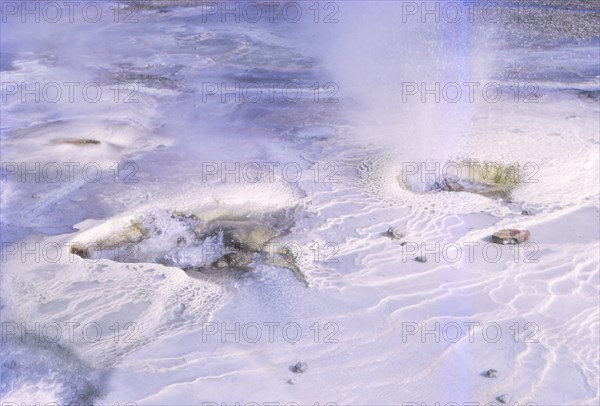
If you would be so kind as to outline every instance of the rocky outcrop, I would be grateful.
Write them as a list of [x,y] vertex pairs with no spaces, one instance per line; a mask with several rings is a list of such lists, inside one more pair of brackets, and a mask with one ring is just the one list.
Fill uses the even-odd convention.
[[261,263],[293,271],[297,279],[308,286],[307,279],[298,266],[294,253],[278,240],[288,234],[294,222],[293,213],[287,211],[240,216],[222,215],[207,221],[192,213],[174,211],[170,212],[152,212],[137,216],[122,228],[87,244],[76,244],[70,247],[71,253],[84,258],[101,258],[112,259],[118,262],[152,262],[175,267],[188,271],[204,272],[229,270],[252,271]]

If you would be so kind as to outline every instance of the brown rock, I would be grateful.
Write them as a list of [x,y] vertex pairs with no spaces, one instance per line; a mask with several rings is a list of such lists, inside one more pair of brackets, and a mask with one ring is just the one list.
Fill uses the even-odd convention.
[[78,256],[84,259],[86,259],[90,258],[90,254],[87,248],[79,244],[75,244],[70,246],[70,253]]
[[492,242],[503,245],[508,244],[518,244],[524,242],[528,240],[530,236],[530,231],[526,230],[508,229],[504,229],[496,232],[492,235]]

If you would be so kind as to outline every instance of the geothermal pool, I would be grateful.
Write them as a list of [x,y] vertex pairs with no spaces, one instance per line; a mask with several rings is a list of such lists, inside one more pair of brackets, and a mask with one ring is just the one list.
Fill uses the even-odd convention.
[[[594,405],[599,403],[599,297],[600,7],[593,1],[530,1],[517,3],[408,1],[226,2],[158,1],[2,2],[0,71],[2,86],[0,138],[2,171],[1,191],[0,400],[2,404],[255,405]],[[490,236],[502,229],[528,230],[530,238],[517,244],[500,245]]]

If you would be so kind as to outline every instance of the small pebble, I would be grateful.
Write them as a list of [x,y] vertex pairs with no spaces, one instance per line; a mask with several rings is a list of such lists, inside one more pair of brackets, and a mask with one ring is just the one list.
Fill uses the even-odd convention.
[[486,371],[485,376],[489,378],[496,378],[498,375],[498,371],[494,369],[488,369],[490,370]]
[[291,385],[295,385],[297,382],[297,380],[292,378],[293,379],[290,379],[286,382]]
[[422,263],[426,263],[427,261],[427,259],[425,255],[420,255],[415,258],[416,261]]
[[508,403],[509,399],[509,396],[506,394],[504,394],[497,397],[496,398],[497,401],[503,404],[504,404]]
[[306,372],[307,368],[308,368],[306,363],[302,362],[298,362],[292,367],[293,372],[298,373],[302,373]]
[[394,228],[393,227],[389,227],[386,233],[387,237],[393,240],[400,239],[403,237],[403,234]]

